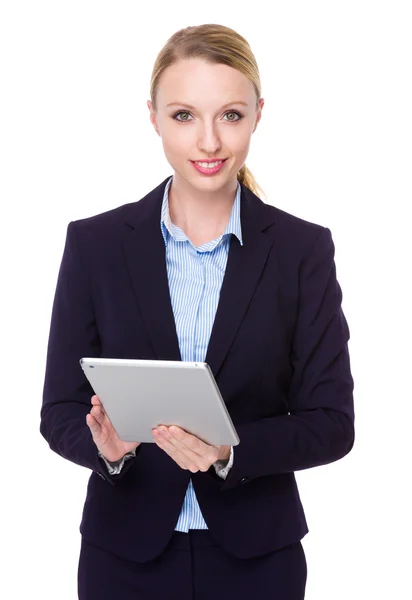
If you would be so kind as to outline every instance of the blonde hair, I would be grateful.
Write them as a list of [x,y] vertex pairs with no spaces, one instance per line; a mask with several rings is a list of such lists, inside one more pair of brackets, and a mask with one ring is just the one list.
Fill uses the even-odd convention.
[[[163,72],[170,66],[181,59],[200,58],[212,63],[224,64],[236,69],[242,73],[253,83],[256,93],[256,109],[258,109],[261,92],[260,76],[256,60],[246,39],[229,27],[217,24],[205,24],[197,26],[190,26],[176,32],[169,38],[157,57],[153,68],[150,87],[150,95],[154,110],[156,110],[156,97],[160,79]],[[252,173],[245,163],[237,173],[237,179],[247,187],[256,195],[260,197],[260,193],[265,194],[256,181]]]

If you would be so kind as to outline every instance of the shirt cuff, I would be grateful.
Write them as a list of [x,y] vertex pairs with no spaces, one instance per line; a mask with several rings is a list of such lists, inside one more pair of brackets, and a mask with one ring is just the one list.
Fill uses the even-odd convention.
[[213,465],[218,476],[222,478],[222,479],[226,479],[227,476],[233,464],[234,460],[234,450],[232,445],[231,447],[230,456],[229,460],[225,466],[226,461],[218,461],[215,463]]
[[112,475],[116,475],[120,473],[123,467],[125,461],[132,458],[136,455],[136,449],[125,454],[120,460],[113,462],[107,460],[98,450],[98,454],[103,460],[106,465],[108,472]]

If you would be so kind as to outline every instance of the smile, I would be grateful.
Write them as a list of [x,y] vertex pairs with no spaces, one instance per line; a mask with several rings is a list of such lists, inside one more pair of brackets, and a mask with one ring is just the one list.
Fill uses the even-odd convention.
[[195,161],[191,161],[191,162],[198,172],[208,175],[212,175],[220,171],[224,165],[227,159],[223,159],[225,160],[220,160],[212,162]]

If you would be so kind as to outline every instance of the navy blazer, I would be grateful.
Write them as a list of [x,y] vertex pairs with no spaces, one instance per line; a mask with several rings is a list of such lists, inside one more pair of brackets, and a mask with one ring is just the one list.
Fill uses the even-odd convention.
[[157,557],[171,539],[191,477],[202,513],[213,536],[227,552],[238,558],[255,557],[298,541],[309,532],[293,472],[337,461],[348,453],[354,444],[353,381],[348,350],[349,328],[341,307],[342,294],[336,275],[331,230],[299,218],[265,203],[241,183],[241,220],[244,246],[232,235],[225,275],[205,361],[210,365],[241,441],[234,451],[234,464],[225,481],[218,477],[213,466],[206,472],[193,473],[182,469],[154,443],[140,444],[136,457],[128,461],[119,475],[111,476],[99,455],[86,422],[93,392],[78,362],[84,356],[149,359],[181,360],[167,280],[165,246],[160,227],[160,211],[167,178],[141,200],[69,224],[53,303],[41,415],[40,431],[53,450],[65,458],[91,470],[80,529],[82,535],[96,545],[141,563]]

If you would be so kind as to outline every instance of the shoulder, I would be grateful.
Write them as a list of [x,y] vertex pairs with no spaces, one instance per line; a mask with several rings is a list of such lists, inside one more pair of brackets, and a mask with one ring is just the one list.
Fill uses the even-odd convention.
[[301,259],[311,252],[318,240],[325,240],[325,243],[331,242],[331,232],[329,228],[318,223],[310,221],[279,208],[273,205],[261,201],[271,223],[271,230],[274,236],[274,242],[278,252],[285,255]]
[[85,218],[72,221],[76,229],[81,235],[117,237],[120,234],[124,233],[126,227],[133,229],[139,226],[151,217],[158,219],[160,225],[160,213],[165,187],[169,178],[168,176],[166,179],[140,199],[136,201],[120,205],[114,208]]
[[[106,242],[123,236],[126,231],[134,228],[144,221],[156,208],[156,204],[153,199],[146,196],[137,201],[121,205],[106,211],[73,221],[69,224],[69,228],[74,228],[78,236],[83,239],[98,241],[106,240]],[[159,213],[159,224],[160,222],[160,211]]]
[[310,221],[281,209],[273,205],[263,202],[266,209],[278,223],[292,231],[303,232],[321,232],[319,231],[325,227],[317,223]]
[[130,215],[138,213],[138,205],[140,201],[129,203],[111,209],[106,211],[73,221],[78,231],[107,231],[118,225],[123,225]]

